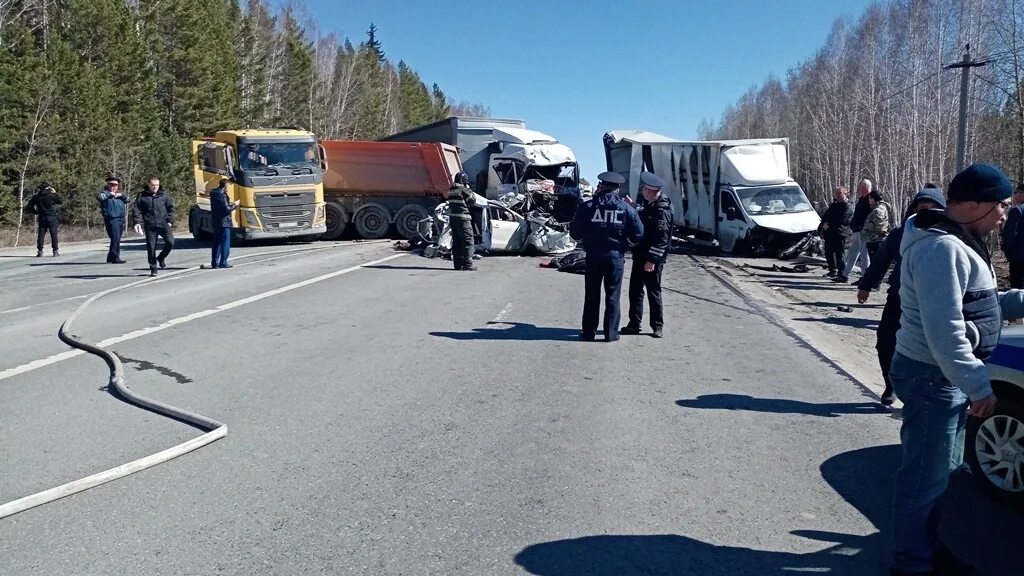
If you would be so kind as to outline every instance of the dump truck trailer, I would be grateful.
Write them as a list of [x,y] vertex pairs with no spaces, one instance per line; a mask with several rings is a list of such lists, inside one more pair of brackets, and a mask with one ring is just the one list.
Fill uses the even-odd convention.
[[605,133],[604,140],[608,169],[619,173],[628,180],[625,188],[634,199],[639,191],[639,176],[642,170],[654,172],[666,182],[665,192],[672,203],[676,227],[682,233],[703,241],[716,243],[725,252],[775,255],[784,252],[817,229],[821,220],[801,188],[790,176],[788,158],[788,138],[719,141],[682,141],[650,132],[631,130],[618,130]]
[[501,199],[517,193],[525,194],[541,190],[556,194],[568,194],[579,196],[579,169],[573,151],[550,135],[527,129],[525,121],[513,119],[451,117],[444,120],[388,136],[382,140],[393,142],[438,142],[456,146],[474,190],[490,199]]
[[229,201],[239,201],[239,208],[231,214],[233,235],[241,239],[291,239],[314,240],[326,231],[323,192],[323,151],[312,132],[292,129],[268,130],[246,130],[220,130],[215,136],[191,142],[196,204],[189,212],[189,229],[195,239],[208,239],[213,232],[209,194],[225,178],[228,182],[226,189]]
[[351,225],[359,237],[370,239],[386,237],[393,223],[400,236],[409,239],[418,237],[417,225],[422,220],[429,218],[434,207],[445,200],[456,175],[463,168],[455,146],[438,143],[419,143],[324,140],[323,144],[327,166],[324,176],[324,191],[326,206],[326,230],[323,239],[337,239]]

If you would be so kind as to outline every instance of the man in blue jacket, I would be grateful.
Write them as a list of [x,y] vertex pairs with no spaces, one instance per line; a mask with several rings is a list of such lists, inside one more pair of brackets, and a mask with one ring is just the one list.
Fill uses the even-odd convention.
[[1001,248],[1009,264],[1009,282],[1011,287],[1017,289],[1024,288],[1024,183],[1018,183],[1013,198],[1013,206],[1007,216],[1001,235]]
[[985,164],[973,164],[955,176],[948,187],[947,210],[922,210],[906,222],[901,247],[901,320],[890,375],[896,394],[904,402],[901,431],[902,461],[895,475],[893,560],[890,574],[897,576],[912,574],[969,574],[971,570],[937,539],[940,513],[936,502],[946,489],[950,472],[962,465],[966,416],[988,418],[997,406],[985,362],[998,342],[1003,318],[1024,317],[1024,290],[998,293],[985,237],[997,227],[1009,210],[1013,186],[998,168]]
[[605,172],[599,175],[600,184],[593,198],[579,207],[570,225],[570,236],[577,241],[581,241],[586,252],[585,295],[581,339],[588,341],[595,340],[598,325],[602,282],[605,290],[604,338],[607,343],[619,340],[620,307],[620,297],[625,251],[639,243],[643,239],[644,229],[636,210],[622,199],[617,190],[626,181],[619,173]]
[[107,263],[120,264],[126,263],[120,256],[120,244],[125,226],[126,207],[129,202],[128,194],[121,190],[121,181],[117,176],[109,175],[106,179],[104,187],[97,196],[110,243],[106,260]]
[[227,194],[228,179],[221,179],[217,188],[211,190],[209,194],[213,229],[213,239],[211,268],[232,268],[228,260],[230,252],[232,228],[231,212],[239,206],[238,202],[229,202]]

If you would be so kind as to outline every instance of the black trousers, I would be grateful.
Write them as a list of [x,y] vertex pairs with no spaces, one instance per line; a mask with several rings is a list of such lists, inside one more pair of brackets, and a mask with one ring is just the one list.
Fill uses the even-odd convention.
[[837,272],[841,273],[845,270],[846,247],[846,239],[841,237],[835,237],[826,235],[824,238],[824,249],[825,257],[829,272]]
[[623,256],[620,254],[607,257],[595,257],[586,259],[584,310],[582,320],[582,330],[584,334],[593,335],[597,331],[601,301],[601,292],[603,284],[605,312],[603,318],[604,336],[605,340],[615,340],[619,338],[621,284],[624,270]]
[[1017,262],[1011,261],[1009,263],[1009,282],[1011,288],[1020,289],[1024,288],[1024,261]]
[[110,242],[107,258],[108,263],[120,260],[120,244],[124,229],[124,218],[110,218],[105,220],[105,226]]
[[474,240],[472,221],[467,218],[453,218],[450,220],[452,239],[452,256],[454,269],[458,270],[471,267],[474,250],[473,244]]
[[[145,239],[149,266],[151,270],[157,269],[158,260],[162,260],[166,258],[172,250],[174,245],[174,239],[173,234],[169,226],[159,227],[161,228],[149,227],[145,227]],[[158,256],[156,253],[156,247],[158,238],[163,238],[163,246]]]
[[52,250],[55,252],[59,250],[59,221],[57,217],[42,217],[37,220],[37,250],[41,252],[43,249],[46,233],[49,232]]
[[652,272],[648,272],[644,269],[646,262],[643,258],[633,257],[628,291],[629,301],[628,325],[639,329],[642,322],[644,307],[644,291],[646,287],[650,311],[650,325],[653,330],[660,330],[664,325],[663,315],[661,281],[664,264],[657,264]]
[[892,393],[893,389],[889,374],[896,346],[896,335],[901,325],[901,301],[898,293],[890,293],[887,297],[879,324],[876,330],[876,348],[880,367],[882,371],[886,393]]

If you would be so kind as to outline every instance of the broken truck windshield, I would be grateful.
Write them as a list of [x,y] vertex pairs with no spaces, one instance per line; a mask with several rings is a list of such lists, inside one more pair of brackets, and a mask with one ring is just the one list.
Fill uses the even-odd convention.
[[545,166],[535,165],[530,165],[527,171],[525,180],[533,179],[552,180],[556,188],[578,188],[577,165],[570,163],[565,164]]
[[770,186],[772,187],[748,188],[740,188],[735,190],[739,197],[742,205],[749,214],[754,215],[793,213],[814,210],[801,189],[797,186]]
[[319,170],[319,162],[315,142],[303,142],[259,143],[251,142],[242,144],[240,154],[240,166],[243,171],[251,171],[261,175],[272,175],[263,173],[286,171],[291,172],[298,171],[307,172],[311,174]]

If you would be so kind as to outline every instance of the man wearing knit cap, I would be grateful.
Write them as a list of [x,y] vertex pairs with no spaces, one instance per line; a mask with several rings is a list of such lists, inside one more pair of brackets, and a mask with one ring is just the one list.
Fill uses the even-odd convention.
[[947,487],[949,474],[962,464],[966,416],[987,418],[997,407],[985,361],[999,340],[1002,318],[1024,317],[1024,290],[998,293],[985,237],[995,229],[1009,211],[1013,185],[999,169],[987,164],[973,164],[955,176],[948,187],[947,210],[922,210],[907,221],[900,250],[902,259],[900,291],[902,314],[890,375],[897,396],[904,404],[901,432],[902,461],[895,478],[893,559],[890,574],[970,574],[972,569],[954,556],[938,539],[939,510],[935,504]]

